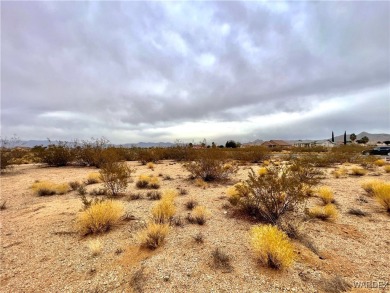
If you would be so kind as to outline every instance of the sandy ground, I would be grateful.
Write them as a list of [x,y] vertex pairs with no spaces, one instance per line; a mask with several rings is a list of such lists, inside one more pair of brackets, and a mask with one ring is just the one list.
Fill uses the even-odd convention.
[[[79,196],[74,191],[64,195],[41,197],[34,195],[30,187],[35,180],[48,180],[59,183],[86,179],[87,174],[97,169],[75,167],[51,168],[35,165],[16,166],[13,171],[1,176],[1,201],[6,200],[6,209],[1,211],[1,265],[0,269],[1,283],[0,292],[325,292],[325,281],[339,275],[353,286],[350,292],[390,292],[390,285],[381,289],[355,289],[356,282],[369,282],[365,286],[376,286],[389,281],[390,245],[390,217],[374,199],[366,196],[360,185],[361,180],[372,178],[390,181],[390,176],[380,168],[376,171],[380,176],[367,175],[363,177],[334,178],[330,175],[331,169],[326,169],[327,177],[320,183],[331,187],[334,191],[340,213],[339,218],[334,223],[311,220],[304,223],[304,232],[319,250],[318,256],[296,240],[294,243],[298,258],[295,264],[287,270],[278,272],[260,266],[249,247],[248,232],[253,222],[234,216],[225,194],[226,188],[239,180],[247,177],[249,166],[242,166],[232,182],[224,184],[211,184],[205,189],[196,186],[188,178],[188,173],[179,162],[164,161],[156,165],[154,172],[136,162],[128,162],[136,171],[131,175],[135,179],[139,174],[169,175],[172,180],[161,180],[161,190],[169,188],[185,188],[189,193],[176,198],[177,215],[183,219],[183,226],[172,227],[164,245],[155,251],[140,250],[137,234],[150,217],[150,211],[155,202],[145,198],[131,201],[122,197],[128,213],[134,216],[135,220],[125,221],[104,235],[81,237],[74,229],[75,219],[82,206]],[[211,216],[204,226],[189,224],[184,220],[188,212],[184,205],[192,197],[210,210]],[[213,267],[211,252],[218,247],[231,257],[231,271]],[[104,245],[101,254],[93,257],[88,246],[89,240],[99,238]],[[346,213],[351,208],[358,208],[368,213],[367,217],[357,217]],[[196,244],[193,237],[200,232],[204,235],[204,244]],[[128,192],[147,192],[137,190],[133,181],[128,187]],[[313,205],[319,200],[313,197],[307,205]],[[90,190],[100,185],[96,184],[86,187]]]

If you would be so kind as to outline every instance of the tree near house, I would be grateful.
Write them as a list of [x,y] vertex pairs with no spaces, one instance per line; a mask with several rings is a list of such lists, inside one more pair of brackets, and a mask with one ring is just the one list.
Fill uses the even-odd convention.
[[357,143],[361,144],[365,144],[368,143],[369,139],[367,136],[362,137],[361,139],[357,140]]
[[334,141],[334,132],[332,130],[332,138],[331,139],[333,143]]
[[347,135],[345,130],[344,137],[344,145],[348,144],[347,143]]
[[357,137],[355,133],[353,133],[350,135],[350,139],[353,143],[355,141]]

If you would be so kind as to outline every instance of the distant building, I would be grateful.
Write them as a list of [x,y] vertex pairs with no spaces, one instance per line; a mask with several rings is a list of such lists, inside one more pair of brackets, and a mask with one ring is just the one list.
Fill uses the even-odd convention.
[[330,140],[319,141],[301,140],[294,143],[294,146],[299,147],[313,147],[317,146],[328,147],[332,147],[336,145],[335,143]]
[[281,147],[289,147],[293,146],[289,143],[282,140],[269,140],[271,141],[266,141],[260,145],[265,146],[270,148]]

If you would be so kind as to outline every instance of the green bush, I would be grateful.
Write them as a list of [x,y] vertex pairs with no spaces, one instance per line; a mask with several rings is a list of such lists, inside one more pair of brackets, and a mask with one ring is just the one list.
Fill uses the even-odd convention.
[[106,161],[102,166],[100,171],[100,175],[106,189],[107,189],[110,196],[117,196],[121,192],[123,192],[126,188],[128,183],[128,179],[132,171],[124,162]]
[[43,163],[45,163],[49,165],[50,166],[57,166],[55,167],[65,166],[74,160],[74,152],[70,145],[66,142],[61,142],[61,141],[57,143],[59,144],[51,144],[41,153],[42,157],[41,159]]
[[266,174],[258,175],[252,170],[249,172],[248,179],[240,184],[234,186],[237,192],[235,202],[236,206],[247,213],[259,219],[275,224],[280,216],[289,211],[295,210],[307,200],[306,190],[308,186],[312,186],[318,183],[318,172],[313,168],[300,165],[299,162],[294,162],[290,167],[280,167],[274,166],[268,167],[268,171]]

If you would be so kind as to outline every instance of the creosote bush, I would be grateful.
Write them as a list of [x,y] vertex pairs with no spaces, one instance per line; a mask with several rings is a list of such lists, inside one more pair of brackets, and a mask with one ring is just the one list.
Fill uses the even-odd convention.
[[243,211],[261,220],[264,220],[275,224],[279,217],[288,211],[296,210],[302,204],[307,200],[306,189],[312,186],[318,182],[317,178],[318,174],[315,169],[307,166],[303,166],[298,162],[294,162],[291,166],[285,167],[275,167],[277,166],[268,167],[268,171],[265,175],[258,176],[252,169],[249,173],[248,179],[244,182],[235,185],[236,193],[230,190],[229,199],[231,203],[235,204]]
[[250,230],[250,240],[252,249],[256,256],[260,262],[268,267],[275,269],[282,269],[287,268],[292,265],[296,257],[293,248],[292,244],[285,233],[281,231],[276,227],[271,225],[259,225],[253,226]]
[[328,187],[326,186],[322,186],[316,189],[316,193],[318,196],[322,201],[324,205],[331,203],[334,203],[335,201],[333,191]]
[[324,221],[331,221],[335,220],[338,216],[338,212],[336,208],[333,204],[328,204],[324,206],[316,206],[309,209],[308,212],[309,217],[313,218],[317,218]]
[[139,235],[140,243],[141,241],[141,246],[147,248],[151,249],[155,249],[159,247],[163,242],[169,231],[169,224],[156,223],[152,222],[147,225],[147,226]]
[[79,214],[77,218],[76,224],[77,230],[81,233],[79,234],[85,235],[106,232],[121,219],[124,214],[124,207],[122,203],[117,201],[111,200],[103,200],[101,201],[93,202],[90,206]]
[[116,196],[120,193],[126,190],[128,182],[128,178],[130,177],[132,170],[123,162],[116,162],[110,161],[112,162],[107,162],[102,165],[100,172],[100,177],[103,182],[106,189],[107,189],[110,196]]
[[192,178],[200,178],[207,182],[210,181],[220,181],[229,179],[229,177],[237,172],[238,168],[237,164],[233,163],[227,163],[226,160],[218,150],[210,149],[198,154],[200,155],[192,162],[183,166],[191,173]]
[[70,186],[66,183],[60,184],[54,183],[47,181],[38,181],[34,183],[33,184],[31,188],[38,196],[45,196],[59,194],[59,195],[67,193],[70,189]]

